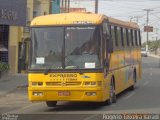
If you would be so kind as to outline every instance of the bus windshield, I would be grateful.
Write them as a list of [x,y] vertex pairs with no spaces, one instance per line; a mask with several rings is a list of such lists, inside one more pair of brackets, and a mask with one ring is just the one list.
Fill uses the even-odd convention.
[[100,53],[100,42],[101,40],[99,27],[97,26],[87,26],[75,27],[71,26],[73,27],[42,27],[32,28],[31,57],[32,55],[31,60],[30,68],[33,69],[94,69],[101,68],[100,59],[101,58]]

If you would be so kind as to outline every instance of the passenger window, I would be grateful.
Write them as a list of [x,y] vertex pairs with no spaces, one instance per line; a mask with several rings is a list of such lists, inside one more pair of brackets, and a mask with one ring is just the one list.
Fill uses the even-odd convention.
[[141,47],[141,35],[139,30],[138,33],[139,37],[138,35],[139,38],[139,44]]
[[120,28],[121,34],[121,45],[124,46],[124,37],[123,32],[123,28],[122,27]]
[[131,31],[132,30],[128,29],[128,46],[131,46]]
[[115,40],[115,46],[118,46],[118,35],[117,32],[118,34],[117,30],[117,26],[114,26],[114,30]]
[[138,46],[137,39],[137,31],[135,29],[134,33],[135,31],[135,45]]
[[126,38],[127,46],[129,46],[129,38],[128,29],[126,27]]
[[121,45],[122,38],[121,35],[121,31],[120,27],[117,27],[117,35],[118,41],[118,45]]
[[103,24],[103,34],[109,34],[109,29],[108,24],[109,23],[105,22]]
[[134,41],[133,34],[133,30],[131,30],[131,45],[134,46]]
[[127,38],[126,29],[124,29],[123,32],[124,44],[124,46],[127,46]]
[[115,33],[114,26],[111,26],[111,32],[113,43],[115,43],[115,38],[116,40],[115,36]]

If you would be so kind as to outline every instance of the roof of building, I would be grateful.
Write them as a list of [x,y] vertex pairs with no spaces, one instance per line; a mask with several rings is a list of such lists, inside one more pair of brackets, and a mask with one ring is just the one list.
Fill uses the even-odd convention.
[[44,26],[49,25],[47,26],[56,25],[63,25],[80,24],[100,24],[104,19],[105,18],[107,19],[112,23],[123,26],[129,27],[136,28],[136,29],[140,27],[135,23],[131,22],[127,22],[116,19],[109,17],[106,16],[101,14],[87,13],[78,13],[72,12],[74,13],[68,13],[54,14],[42,16],[37,17],[31,22],[31,26]]

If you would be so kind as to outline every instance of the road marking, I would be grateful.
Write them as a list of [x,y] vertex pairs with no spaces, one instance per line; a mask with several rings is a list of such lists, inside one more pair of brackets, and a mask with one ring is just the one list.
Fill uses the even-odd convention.
[[142,85],[145,86],[150,82],[148,81],[144,81],[146,82]]
[[100,114],[94,114],[96,115],[92,115],[84,119],[85,120],[91,120]]
[[134,92],[132,92],[132,93],[125,97],[124,98],[125,100],[130,98],[131,97],[136,93]]

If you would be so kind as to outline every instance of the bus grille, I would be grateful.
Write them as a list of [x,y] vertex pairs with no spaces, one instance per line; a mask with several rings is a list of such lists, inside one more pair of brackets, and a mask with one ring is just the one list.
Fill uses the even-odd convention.
[[81,82],[46,82],[46,86],[80,86],[81,84]]

